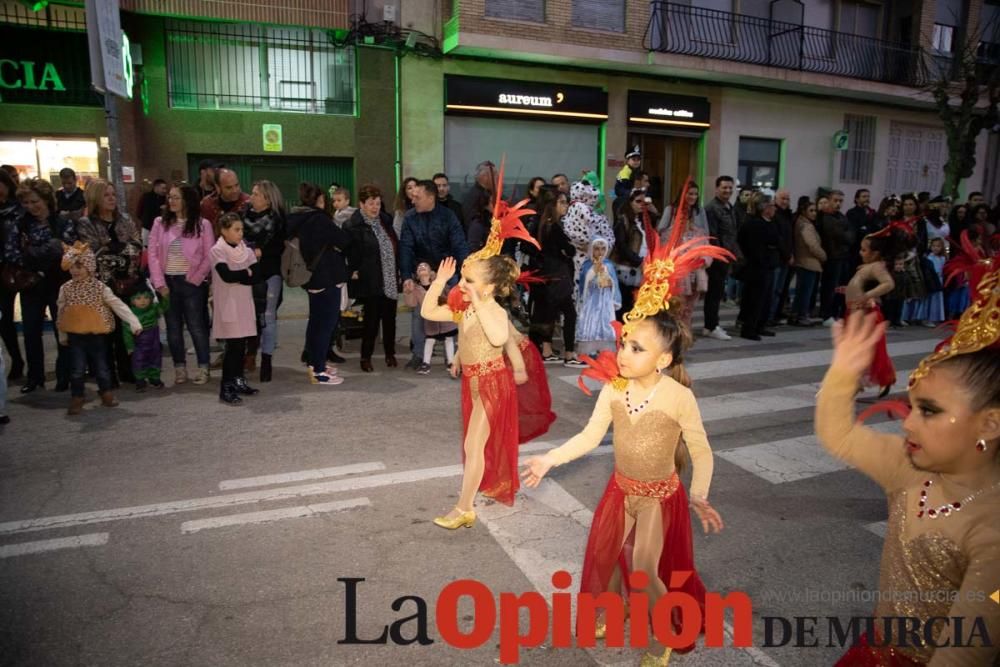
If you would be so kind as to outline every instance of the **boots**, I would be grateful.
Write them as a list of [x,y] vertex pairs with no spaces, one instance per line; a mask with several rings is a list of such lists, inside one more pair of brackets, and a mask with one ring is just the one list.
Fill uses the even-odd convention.
[[272,355],[261,353],[260,376],[260,382],[271,382],[272,378]]
[[232,382],[234,388],[237,393],[240,394],[249,396],[258,394],[259,390],[248,385],[245,377],[240,376],[235,378]]
[[67,411],[67,414],[73,416],[81,414],[83,406],[85,402],[84,397],[71,397],[70,405]]
[[116,400],[112,392],[110,390],[105,392],[100,393],[101,402],[103,406],[109,408],[116,407],[120,404]]
[[232,381],[224,380],[220,386],[220,401],[233,406],[240,405],[242,402]]

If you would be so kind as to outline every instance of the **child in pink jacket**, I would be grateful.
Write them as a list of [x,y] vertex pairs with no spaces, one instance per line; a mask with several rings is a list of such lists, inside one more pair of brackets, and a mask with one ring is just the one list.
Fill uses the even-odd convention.
[[225,342],[222,380],[220,388],[220,400],[229,405],[238,405],[243,402],[239,395],[254,395],[259,391],[249,386],[243,374],[243,365],[248,338],[255,337],[258,333],[252,289],[254,270],[257,259],[255,253],[243,243],[243,223],[238,213],[226,213],[218,220],[221,236],[210,252],[213,277],[213,298],[214,310],[212,338]]

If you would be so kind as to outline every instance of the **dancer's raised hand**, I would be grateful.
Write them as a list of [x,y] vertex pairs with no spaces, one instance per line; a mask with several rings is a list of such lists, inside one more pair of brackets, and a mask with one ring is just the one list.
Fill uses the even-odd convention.
[[888,322],[877,323],[877,314],[857,311],[848,319],[837,322],[833,328],[834,353],[830,368],[836,368],[860,376],[869,368],[874,358],[878,342],[885,333]]
[[545,455],[532,457],[525,462],[525,466],[521,476],[525,486],[531,488],[537,487],[541,480],[554,465],[546,453]]
[[435,282],[443,284],[447,283],[456,273],[456,264],[455,259],[451,257],[447,257],[441,261],[436,273]]
[[690,500],[690,505],[695,511],[702,523],[703,529],[706,534],[720,532],[724,526],[721,517],[717,511],[708,503],[707,499],[692,496]]

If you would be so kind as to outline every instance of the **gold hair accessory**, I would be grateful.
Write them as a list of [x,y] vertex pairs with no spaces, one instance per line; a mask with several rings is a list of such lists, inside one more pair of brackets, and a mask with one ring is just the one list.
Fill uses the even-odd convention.
[[512,206],[502,200],[502,192],[505,156],[501,161],[496,187],[496,196],[491,223],[490,233],[483,248],[467,256],[466,261],[474,261],[487,259],[500,254],[504,240],[516,238],[529,242],[540,250],[540,246],[523,225],[521,218],[534,214],[534,210],[523,208],[531,200],[527,198]]
[[910,388],[927,375],[933,366],[959,355],[973,353],[996,345],[1000,339],[1000,269],[996,269],[984,276],[978,285],[976,298],[961,316],[955,334],[938,346],[934,353],[924,358],[908,380]]
[[[627,337],[643,320],[669,308],[669,300],[679,283],[704,264],[705,260],[728,261],[735,259],[734,255],[724,248],[707,244],[708,237],[702,236],[681,242],[687,223],[687,206],[683,203],[677,207],[668,241],[661,247],[657,231],[652,227],[647,208],[643,208],[643,222],[649,251],[643,262],[643,280],[639,287],[634,307],[623,318],[622,338]],[[691,181],[687,179],[678,201],[684,203]]]

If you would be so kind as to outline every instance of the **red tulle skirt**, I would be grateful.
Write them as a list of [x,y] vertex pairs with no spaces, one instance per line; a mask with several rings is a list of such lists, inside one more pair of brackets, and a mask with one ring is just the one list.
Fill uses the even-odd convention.
[[[609,583],[616,567],[622,567],[623,596],[628,592],[628,576],[632,569],[632,553],[634,545],[634,531],[625,539],[624,530],[627,495],[658,498],[663,526],[663,546],[658,565],[658,576],[668,589],[683,591],[696,600],[701,608],[700,621],[704,631],[704,607],[706,590],[694,566],[691,521],[686,492],[675,472],[671,479],[654,482],[639,482],[614,472],[594,513],[586,550],[581,580],[581,591],[595,595],[608,591]],[[691,574],[681,586],[671,589],[671,573],[688,570]],[[679,609],[675,608],[672,620],[675,630],[679,632],[684,620]],[[690,650],[693,645],[675,651],[682,653]]]
[[833,667],[925,667],[925,663],[906,656],[893,647],[877,647],[869,644],[867,635],[863,635],[857,644],[849,649]]
[[525,338],[520,342],[519,347],[522,354],[528,379],[527,383],[516,386],[518,398],[519,443],[528,442],[546,433],[557,416],[551,410],[552,400],[545,367],[537,347]]
[[[886,338],[884,334],[877,344],[874,358],[864,378],[865,385],[882,387],[895,385],[896,380],[896,371],[891,358],[888,353]],[[863,308],[853,309],[848,308],[846,315],[845,322],[857,313],[866,314],[871,311]],[[872,310],[877,314],[877,323],[883,323],[885,319],[879,307],[875,306]]]
[[485,469],[479,489],[483,494],[507,505],[512,505],[519,486],[518,469],[518,399],[512,372],[502,355],[480,364],[462,365],[462,400],[463,434],[462,459],[464,465],[465,459],[464,444],[473,407],[473,400],[476,392],[485,409],[490,430],[484,451]]

